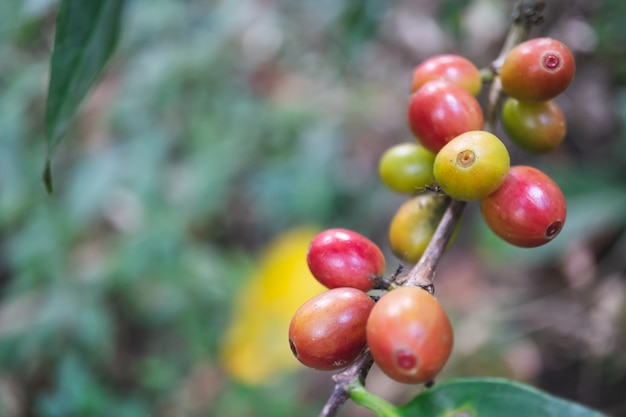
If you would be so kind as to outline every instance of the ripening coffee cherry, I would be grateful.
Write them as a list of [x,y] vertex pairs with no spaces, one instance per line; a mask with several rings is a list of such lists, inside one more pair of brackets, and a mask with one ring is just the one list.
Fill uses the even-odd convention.
[[422,383],[432,380],[442,369],[450,356],[453,344],[453,330],[448,316],[434,296],[419,287],[400,287],[385,294],[376,304],[370,314],[367,324],[367,343],[375,362],[387,376],[399,382],[406,383]]
[[[396,257],[404,262],[414,264],[418,262],[432,238],[447,206],[445,197],[432,192],[424,192],[410,199],[401,205],[392,220],[389,229],[389,240],[391,251]],[[459,222],[449,242],[448,247],[453,244],[460,230],[460,222]]]
[[558,185],[547,175],[534,167],[526,166],[512,166],[509,171],[504,183],[492,194],[482,200],[480,204],[481,213],[487,224],[494,233],[507,242],[516,246],[529,248],[539,246],[547,243],[556,237],[562,229],[566,216],[566,200]]
[[509,96],[502,107],[501,119],[503,128],[513,143],[522,149],[535,153],[547,153],[557,147],[563,140],[566,134],[566,123],[564,115],[558,105],[552,100],[537,102],[521,102]]
[[347,287],[356,288],[366,292],[375,286],[375,278],[383,276],[385,268],[385,259],[381,250],[376,244],[366,237],[348,229],[335,228],[323,231],[314,237],[307,254],[307,260],[310,271],[320,283],[328,288]]
[[436,156],[433,173],[436,181],[443,191],[452,198],[464,201],[480,200],[493,192],[503,183],[510,166],[510,157],[505,145],[494,135],[485,131],[469,131],[458,136],[446,144]]
[[433,183],[433,166],[435,155],[424,147],[414,143],[403,143],[392,147],[386,150],[382,156],[379,163],[379,174],[381,179],[390,189],[399,193],[408,194],[414,194],[423,190],[425,186],[429,185]]
[[482,87],[482,82],[481,75],[477,67],[470,61],[462,56],[451,54],[441,54],[427,59],[418,65],[414,70],[412,77],[412,82],[411,91],[414,92],[427,82],[435,80],[446,80],[462,87],[469,91],[473,96],[478,96]]
[[575,59],[567,46],[557,40],[549,38],[535,38],[522,43],[513,48],[507,55],[500,70],[500,76],[503,90],[510,96],[522,101],[544,101],[554,98],[565,90],[571,82],[575,73]]
[[482,109],[476,98],[464,88],[446,81],[428,81],[411,96],[408,108],[408,120],[410,128],[418,141],[426,148],[432,152],[437,153],[449,141],[460,134],[468,131],[482,129],[484,119]]
[[289,329],[289,343],[294,356],[303,364],[308,367],[319,370],[336,370],[348,366],[358,355],[366,344],[366,322],[375,303],[365,292],[352,288],[335,288],[319,295],[309,300],[298,309],[292,318]]

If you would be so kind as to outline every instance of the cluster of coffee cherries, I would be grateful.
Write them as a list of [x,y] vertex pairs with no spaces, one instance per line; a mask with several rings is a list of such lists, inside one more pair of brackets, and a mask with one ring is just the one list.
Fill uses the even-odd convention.
[[[545,244],[558,235],[566,220],[566,203],[562,191],[549,176],[535,167],[511,164],[509,152],[504,143],[492,133],[483,130],[484,116],[477,97],[482,87],[481,73],[472,62],[459,55],[437,55],[419,64],[413,72],[412,90],[408,108],[408,124],[417,141],[394,146],[387,150],[380,159],[379,170],[382,181],[392,190],[414,196],[399,208],[390,225],[389,238],[392,252],[405,262],[414,263],[418,261],[431,238],[446,206],[437,195],[442,193],[460,201],[480,201],[481,212],[487,224],[500,238],[513,245],[530,248]],[[566,135],[566,125],[563,113],[553,99],[567,88],[574,76],[575,62],[572,53],[563,43],[551,38],[535,38],[517,45],[506,56],[499,70],[499,79],[506,98],[498,114],[504,130],[512,143],[529,152],[546,153],[558,146]],[[423,192],[430,189],[438,192]]]
[[[380,369],[394,380],[405,383],[424,383],[432,380],[444,366],[451,352],[453,341],[453,331],[449,318],[435,297],[422,288],[405,286],[391,289],[384,283],[385,259],[379,247],[367,237],[347,229],[328,229],[315,236],[306,255],[309,268],[315,278],[326,287],[327,291],[309,300],[298,309],[292,318],[289,329],[289,344],[294,355],[303,364],[316,370],[337,370],[349,366],[367,346]],[[382,295],[372,295],[371,289],[386,288]]]
[[[477,98],[483,83],[481,72],[469,60],[457,55],[438,55],[415,67],[408,110],[409,127],[418,140],[389,148],[381,157],[379,169],[383,182],[392,190],[412,196],[399,209],[392,220],[389,231],[390,248],[397,257],[406,263],[418,263],[444,214],[448,199],[443,196],[462,201],[479,201],[482,215],[491,229],[506,242],[522,247],[536,247],[551,241],[562,229],[566,214],[565,198],[557,184],[547,175],[534,167],[522,165],[512,166],[507,146],[494,134],[483,130],[484,115]],[[439,373],[449,358],[453,342],[453,330],[448,316],[435,297],[422,287],[398,286],[393,280],[384,280],[385,259],[379,247],[366,237],[347,229],[330,229],[316,235],[306,256],[310,271],[329,290],[305,302],[293,316],[289,330],[289,344],[296,358],[306,366],[320,370],[337,370],[349,366],[367,346],[381,370],[391,378],[404,383],[427,383]],[[520,44],[510,50],[499,68],[499,80],[506,97],[499,113],[504,130],[513,143],[528,151],[544,153],[554,149],[565,137],[565,121],[561,111],[553,99],[567,88],[575,73],[574,59],[567,47],[554,39],[538,38]],[[383,288],[379,296],[370,291]]]

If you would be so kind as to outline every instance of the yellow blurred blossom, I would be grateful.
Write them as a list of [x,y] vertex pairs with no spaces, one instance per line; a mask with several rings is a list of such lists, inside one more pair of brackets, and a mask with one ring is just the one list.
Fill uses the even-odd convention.
[[306,260],[306,254],[311,241],[319,230],[302,227],[289,230],[270,242],[253,273],[238,293],[230,325],[220,348],[220,358],[229,374],[235,379],[250,384],[261,384],[269,378],[302,367],[290,351],[288,340],[288,327],[293,314],[306,300],[326,290],[310,273]]

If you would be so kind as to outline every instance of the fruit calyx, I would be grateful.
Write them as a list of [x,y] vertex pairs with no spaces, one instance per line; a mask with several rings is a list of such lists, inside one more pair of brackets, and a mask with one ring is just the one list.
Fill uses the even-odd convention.
[[456,160],[458,165],[462,167],[468,167],[472,166],[476,158],[475,153],[471,150],[469,148],[458,153]]
[[560,66],[561,64],[561,60],[559,56],[553,53],[547,53],[543,58],[543,63],[544,67],[548,70],[553,71],[557,70]]

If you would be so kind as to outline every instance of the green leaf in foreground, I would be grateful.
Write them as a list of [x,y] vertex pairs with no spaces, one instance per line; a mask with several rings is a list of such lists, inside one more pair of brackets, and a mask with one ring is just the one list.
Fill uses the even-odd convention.
[[558,398],[524,384],[504,379],[490,378],[463,378],[442,383],[418,395],[410,402],[398,410],[398,416],[461,417],[565,417],[605,417],[604,415],[575,403]]
[[52,185],[50,169],[50,159],[53,151],[65,134],[80,104],[93,84],[99,76],[115,48],[119,35],[123,9],[125,0],[62,0],[57,17],[54,48],[51,60],[50,79],[46,107],[46,136],[48,147],[48,157],[44,173],[44,181],[50,192]]

